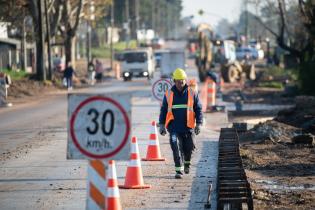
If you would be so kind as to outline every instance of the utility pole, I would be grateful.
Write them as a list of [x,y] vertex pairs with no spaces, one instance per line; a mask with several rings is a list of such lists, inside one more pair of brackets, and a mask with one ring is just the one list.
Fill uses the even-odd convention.
[[245,30],[246,44],[247,46],[248,40],[248,34],[249,36],[248,31],[248,0],[244,0],[245,6]]
[[114,24],[114,1],[112,1],[111,8],[111,29],[110,44],[110,55],[111,53],[110,57],[111,55],[110,60],[110,66],[112,71],[113,69],[113,55],[114,54],[113,50],[114,52],[113,47],[113,36],[114,32],[113,34],[114,30],[113,32]]
[[91,32],[90,20],[87,20],[87,33],[86,37],[87,37],[86,43],[87,45],[87,50],[86,54],[87,58],[87,62],[89,63],[91,59],[91,36],[90,32]]
[[40,48],[36,50],[37,58],[37,69],[38,67],[37,71],[39,78],[40,79],[44,81],[46,80],[45,62],[44,44],[44,32],[43,27],[44,29],[44,22],[43,24],[44,19],[43,17],[44,7],[43,0],[38,0],[39,10],[39,24],[39,43],[41,43],[37,46]]
[[22,28],[22,69],[26,70],[27,66],[27,58],[26,54],[27,50],[26,41],[26,36],[25,25],[26,20],[25,11],[24,14]]
[[88,66],[91,61],[92,61],[91,44],[91,36],[92,26],[92,22],[94,19],[94,14],[93,14],[95,9],[94,6],[94,1],[89,0],[89,12],[87,20],[87,60]]
[[138,35],[137,37],[137,32],[139,29],[139,0],[135,0],[135,9],[136,23],[135,30],[137,47],[139,46]]
[[158,0],[155,2],[153,3],[156,3],[156,12],[155,21],[156,25],[155,23],[156,27],[155,25],[156,31],[156,35],[157,33],[158,37],[161,29],[160,24],[160,1]]
[[155,19],[155,15],[156,17],[155,11],[156,13],[155,9],[156,11],[155,3],[156,5],[156,1],[154,0],[152,0],[152,31],[153,29],[155,33],[155,27],[156,29],[155,24],[156,26]]
[[47,0],[44,0],[45,12],[46,28],[47,37],[46,35],[47,44],[48,58],[48,79],[51,80],[52,78],[52,66],[51,61],[52,63],[51,56],[51,47],[50,42],[51,44],[50,39],[50,30],[49,17],[48,13]]
[[130,27],[129,12],[129,0],[125,0],[125,12],[126,20],[124,21],[126,21],[125,25],[126,23],[125,28],[126,32],[125,36],[126,48],[130,47],[129,46],[130,36]]

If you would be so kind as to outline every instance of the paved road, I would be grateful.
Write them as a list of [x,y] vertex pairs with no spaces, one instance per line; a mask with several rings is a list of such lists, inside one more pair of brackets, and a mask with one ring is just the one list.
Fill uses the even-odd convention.
[[[66,160],[67,118],[67,102],[65,94],[56,94],[25,105],[17,106],[11,110],[0,110],[0,148],[1,153],[0,190],[0,209],[84,209],[86,196],[86,170],[87,162],[83,160]],[[174,180],[174,169],[171,152],[168,142],[168,137],[159,137],[162,154],[167,160],[163,162],[142,162],[142,168],[145,182],[153,187],[147,190],[120,190],[123,209],[202,209],[206,200],[208,183],[212,181],[215,185],[216,175],[217,143],[219,128],[227,125],[226,113],[217,113],[215,114],[206,114],[207,123],[202,132],[197,138],[197,149],[194,155],[191,173],[180,180]],[[95,93],[108,93],[118,91],[124,91],[132,94],[132,135],[137,136],[139,140],[140,156],[145,156],[151,121],[157,120],[159,111],[159,104],[151,99],[150,93],[151,89],[150,84],[145,79],[137,79],[131,82],[111,81],[81,91]],[[117,163],[118,182],[123,184],[127,162],[122,161]],[[196,76],[196,72],[193,68],[189,68],[187,73],[191,76]],[[212,209],[215,209],[215,193],[212,193]]]

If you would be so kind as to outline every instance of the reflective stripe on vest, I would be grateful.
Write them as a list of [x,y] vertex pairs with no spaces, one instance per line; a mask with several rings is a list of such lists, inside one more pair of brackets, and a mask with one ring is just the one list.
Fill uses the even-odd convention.
[[167,128],[169,123],[173,120],[174,120],[174,116],[172,112],[172,109],[185,108],[187,109],[187,127],[192,128],[196,127],[195,126],[195,114],[193,110],[194,101],[193,94],[194,92],[190,89],[192,88],[188,88],[188,97],[187,104],[188,105],[184,104],[173,105],[173,99],[174,95],[173,91],[166,91],[165,95],[167,99],[168,105],[168,109],[166,117],[165,127]]
[[187,108],[187,105],[185,104],[179,104],[177,105],[172,105],[172,109],[185,108]]

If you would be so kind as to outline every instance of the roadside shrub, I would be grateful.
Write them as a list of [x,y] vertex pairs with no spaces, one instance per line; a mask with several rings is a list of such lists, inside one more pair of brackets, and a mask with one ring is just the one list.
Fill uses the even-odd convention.
[[265,70],[265,74],[275,77],[287,77],[291,80],[293,81],[297,81],[299,76],[298,71],[297,69],[285,69],[277,66],[274,66],[270,67]]
[[[110,58],[110,45],[108,44],[103,47],[97,48],[92,48],[92,56],[96,58]],[[121,51],[125,50],[126,46],[126,42],[118,42],[113,44],[113,48],[115,52],[121,52]],[[135,49],[136,47],[136,41],[134,40],[129,42],[129,48],[131,49]]]
[[4,69],[0,70],[0,71],[6,73],[4,74],[10,75],[11,79],[14,80],[19,80],[25,78],[29,76],[29,73],[28,73],[23,70],[16,71],[5,69]]
[[271,82],[263,82],[259,83],[258,87],[259,86],[260,87],[264,87],[273,88],[282,89],[284,88],[283,83],[274,81],[269,81]]
[[301,91],[302,93],[307,95],[311,95],[315,96],[315,71],[314,67],[315,65],[315,61],[309,61],[311,62],[306,62],[301,64],[300,67],[300,71],[299,78]]

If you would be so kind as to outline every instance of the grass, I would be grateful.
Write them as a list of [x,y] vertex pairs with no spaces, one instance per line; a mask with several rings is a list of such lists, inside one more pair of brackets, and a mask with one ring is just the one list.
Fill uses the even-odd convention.
[[282,83],[281,82],[271,81],[269,82],[260,82],[258,86],[261,87],[266,87],[270,88],[283,89],[284,87]]
[[285,69],[277,66],[274,66],[267,68],[265,72],[268,76],[269,75],[276,77],[283,76],[288,76],[288,77],[292,79],[290,80],[297,81],[298,79],[298,70],[294,69]]
[[[93,57],[102,58],[110,58],[110,45],[106,45],[106,46],[98,48],[92,48],[92,55]],[[113,47],[115,52],[120,52],[126,49],[126,42],[117,42],[119,43],[114,43]],[[133,40],[129,42],[129,48],[132,49],[136,48],[136,42],[137,41]]]
[[28,73],[23,70],[15,71],[6,69],[2,69],[1,71],[0,69],[0,72],[4,72],[5,74],[10,75],[11,79],[14,80],[20,80],[29,76],[29,73]]

